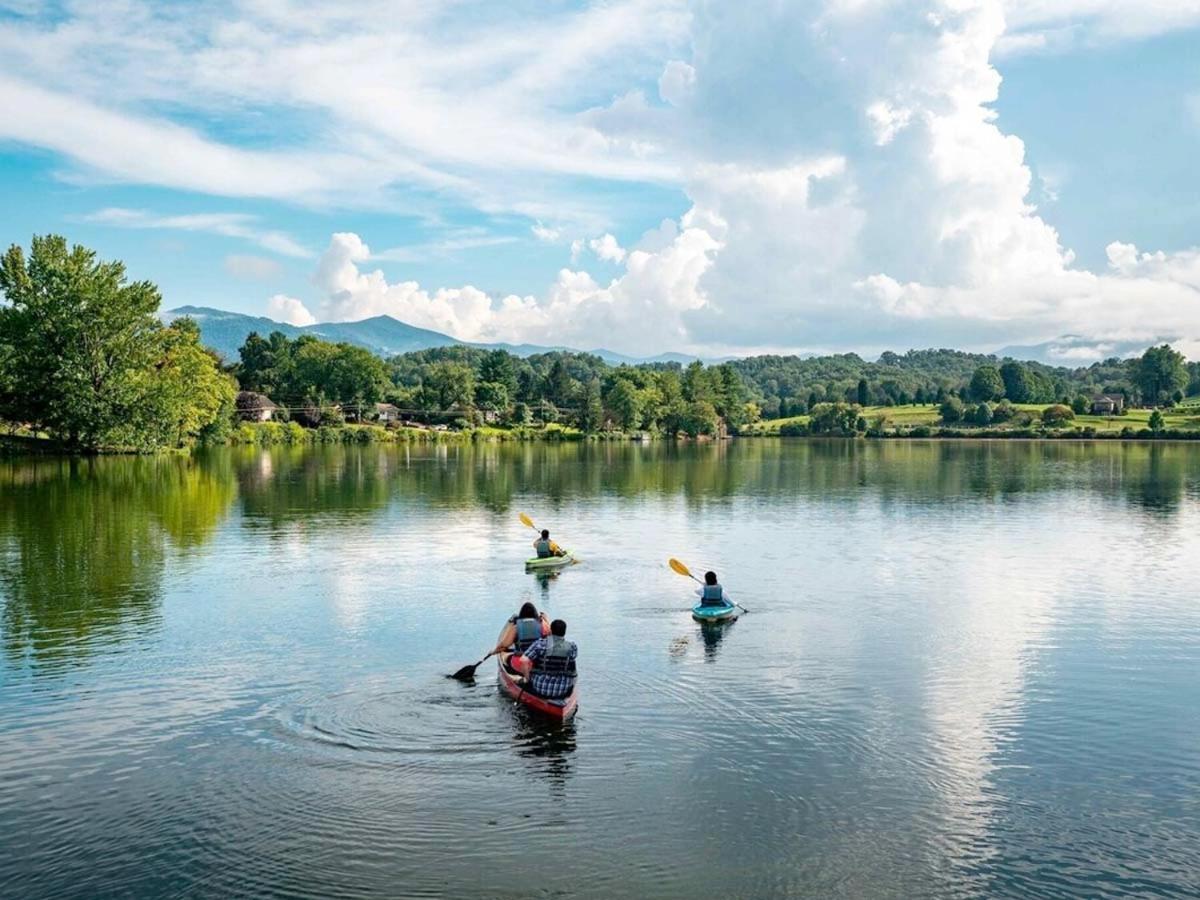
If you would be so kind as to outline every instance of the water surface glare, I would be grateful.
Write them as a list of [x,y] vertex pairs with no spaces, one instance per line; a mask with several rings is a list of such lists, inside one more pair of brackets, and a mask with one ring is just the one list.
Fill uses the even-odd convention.
[[[1193,896],[1200,894],[1200,446],[1183,444],[756,441],[708,445],[515,445],[227,450],[178,459],[0,460],[0,895],[26,898],[128,896],[366,897]],[[491,662],[467,685],[444,676],[488,651],[503,620],[526,598],[565,620],[580,647],[581,711],[566,727],[540,722],[497,691]],[[703,629],[689,618],[692,584],[666,567],[672,555],[699,571],[711,566],[751,612],[724,629]],[[523,511],[586,561],[548,579],[524,573],[532,533],[517,521]]]

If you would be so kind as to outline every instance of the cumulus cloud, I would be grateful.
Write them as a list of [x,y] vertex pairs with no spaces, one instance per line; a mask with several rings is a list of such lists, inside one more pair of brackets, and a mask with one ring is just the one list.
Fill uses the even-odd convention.
[[626,252],[619,244],[612,234],[607,233],[589,241],[588,245],[594,254],[600,259],[607,262],[618,263],[622,262],[626,256]]
[[417,326],[437,330],[467,341],[541,342],[568,343],[590,350],[602,337],[619,336],[622,348],[635,352],[656,353],[666,346],[682,346],[688,339],[682,316],[705,307],[707,300],[698,283],[721,245],[706,230],[692,225],[686,216],[683,226],[669,243],[654,252],[636,249],[623,255],[624,272],[606,284],[598,283],[589,273],[564,267],[541,296],[493,296],[472,285],[427,290],[414,281],[389,281],[381,269],[365,270],[363,266],[373,258],[369,246],[355,233],[336,233],[319,262],[312,281],[321,295],[322,318],[333,321],[356,320],[385,314]]
[[317,320],[307,308],[301,300],[281,294],[276,294],[267,301],[267,316],[275,320],[298,326],[304,326],[315,324]]
[[[1053,197],[1055,178],[1034,179],[1020,136],[1004,132],[993,108],[1002,88],[995,55],[1147,36],[1200,23],[1200,0],[913,0],[808,0],[768,5],[634,0],[557,9],[532,22],[505,8],[482,30],[446,28],[437,4],[413,4],[408,17],[309,7],[299,28],[278,3],[239,8],[242,19],[206,27],[134,0],[120,18],[73,6],[68,21],[0,22],[0,94],[14,113],[0,123],[0,137],[60,152],[90,177],[295,201],[389,206],[399,185],[407,198],[449,195],[488,216],[519,215],[536,239],[554,243],[583,233],[601,238],[570,241],[570,264],[520,295],[496,296],[472,285],[469,270],[455,287],[424,286],[380,269],[511,237],[465,233],[372,252],[356,233],[335,234],[314,277],[321,316],[346,320],[384,313],[466,339],[609,344],[631,352],[677,349],[735,352],[765,345],[813,351],[951,345],[980,349],[1082,336],[1062,351],[1074,355],[1166,338],[1200,339],[1198,252],[1147,252],[1114,240],[1104,271],[1083,270],[1036,199]],[[305,249],[244,215],[162,216],[135,210],[106,210],[94,220],[117,226],[211,230],[294,256]],[[283,112],[276,150],[232,147],[192,126],[212,110],[251,108]],[[647,185],[636,215],[670,191],[670,217],[635,241],[626,224],[609,221],[613,206]],[[292,140],[288,114],[299,109],[324,124],[322,147]],[[586,250],[617,269],[607,282],[586,271]],[[190,114],[177,123],[145,112],[177,108]],[[594,186],[601,180],[636,186],[634,192]],[[456,130],[449,140],[444,125],[452,112]]]

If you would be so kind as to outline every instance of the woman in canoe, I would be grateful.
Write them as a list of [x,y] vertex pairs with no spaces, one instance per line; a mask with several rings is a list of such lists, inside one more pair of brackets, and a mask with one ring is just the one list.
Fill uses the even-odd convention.
[[525,602],[516,615],[512,616],[501,633],[494,652],[501,653],[508,651],[522,652],[542,637],[550,634],[550,623],[545,613],[539,613],[533,603]]
[[724,592],[722,586],[718,583],[716,573],[708,570],[705,574],[705,581],[704,586],[695,592],[701,597],[701,606],[730,607],[734,605]]

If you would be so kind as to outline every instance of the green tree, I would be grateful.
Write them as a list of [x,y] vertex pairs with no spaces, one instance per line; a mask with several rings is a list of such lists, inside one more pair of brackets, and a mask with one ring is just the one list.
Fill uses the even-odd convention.
[[985,365],[977,368],[972,377],[968,391],[969,397],[979,403],[1002,399],[1005,395],[1005,385],[999,371],[995,366]]
[[694,400],[686,403],[680,430],[693,437],[700,435],[712,435],[717,433],[719,422],[719,418],[713,404],[705,400]]
[[509,404],[509,395],[508,390],[503,383],[492,381],[484,381],[477,384],[475,388],[475,404],[481,409],[501,414],[507,413]]
[[1147,349],[1136,365],[1135,378],[1141,390],[1144,402],[1153,405],[1159,405],[1176,390],[1187,387],[1189,378],[1184,356],[1170,347],[1169,343]]
[[941,404],[939,410],[941,420],[945,423],[951,424],[959,422],[963,419],[964,413],[964,405],[960,399],[954,396],[950,395]]
[[613,413],[620,428],[625,431],[635,431],[640,427],[642,414],[642,401],[637,388],[628,380],[624,378],[616,378],[608,395],[608,404]]
[[1081,394],[1075,396],[1070,404],[1073,411],[1076,415],[1081,415],[1087,413],[1091,405],[1089,398]]
[[1161,411],[1156,409],[1151,413],[1148,424],[1151,431],[1156,433],[1161,432],[1165,429],[1165,419]]
[[519,388],[518,376],[512,355],[502,349],[498,349],[485,354],[480,363],[479,367],[478,378],[480,382],[492,382],[503,386],[509,397],[516,396]]
[[863,407],[869,405],[869,389],[868,384],[865,378],[860,378],[857,384],[856,392],[858,404]]
[[470,367],[460,363],[440,362],[432,365],[425,382],[425,388],[428,393],[428,402],[431,407],[442,411],[457,407],[466,409],[471,407],[474,399],[474,373]]
[[[74,451],[107,448],[150,449],[190,441],[218,414],[232,387],[220,374],[216,360],[199,346],[197,329],[189,322],[165,328],[156,315],[161,299],[158,289],[148,281],[129,283],[122,263],[98,261],[94,252],[77,245],[69,248],[62,236],[34,237],[28,260],[21,247],[13,244],[0,262],[0,288],[8,303],[0,308],[0,357],[6,369],[0,380],[0,417],[34,424]],[[185,379],[195,379],[195,391],[179,388]]]
[[603,425],[604,419],[604,410],[601,397],[601,386],[598,378],[593,378],[585,388],[584,401],[580,419],[581,428],[586,432],[591,433],[599,431]]
[[856,433],[861,410],[857,405],[843,402],[817,404],[812,410],[809,425],[810,432],[815,435],[821,434],[850,436]]
[[999,372],[1004,385],[1004,396],[1013,403],[1029,403],[1031,394],[1028,371],[1021,363],[1010,360],[1001,365]]

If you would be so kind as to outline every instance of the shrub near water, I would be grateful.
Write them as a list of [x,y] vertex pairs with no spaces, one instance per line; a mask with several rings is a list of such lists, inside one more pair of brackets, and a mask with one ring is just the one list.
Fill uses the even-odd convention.
[[1061,427],[1075,418],[1075,414],[1070,407],[1060,404],[1056,404],[1046,408],[1041,414],[1041,418],[1044,425],[1052,428]]

